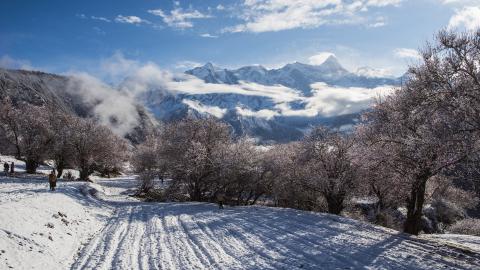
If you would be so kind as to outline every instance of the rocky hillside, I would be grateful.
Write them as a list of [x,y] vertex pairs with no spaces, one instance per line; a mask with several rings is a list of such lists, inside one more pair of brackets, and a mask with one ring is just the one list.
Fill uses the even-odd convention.
[[[34,71],[0,69],[0,101],[7,97],[12,100],[14,104],[20,104],[24,102],[40,106],[44,105],[57,108],[65,112],[71,113],[83,117],[98,117],[96,107],[102,100],[99,98],[88,97],[78,83],[73,83],[74,79],[70,77]],[[137,124],[127,133],[123,135],[134,143],[142,141],[147,130],[151,129],[155,125],[155,121],[141,104],[135,102]],[[114,125],[116,120],[112,118],[112,125]],[[118,96],[123,95],[119,91]]]

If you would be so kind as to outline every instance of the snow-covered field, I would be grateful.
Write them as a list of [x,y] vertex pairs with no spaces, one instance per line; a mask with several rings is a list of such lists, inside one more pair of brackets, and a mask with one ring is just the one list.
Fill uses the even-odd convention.
[[112,179],[96,179],[96,183],[60,182],[56,192],[48,192],[46,177],[40,176],[25,178],[0,178],[0,269],[220,269],[480,269],[480,250],[471,244],[469,249],[444,243],[446,237],[452,244],[468,238],[470,243],[480,243],[479,238],[458,236],[461,240],[446,236],[439,242],[407,236],[394,231],[336,216],[285,209],[258,207],[236,207],[219,210],[215,205],[206,203],[150,203],[140,202],[127,195],[136,184],[132,177]]

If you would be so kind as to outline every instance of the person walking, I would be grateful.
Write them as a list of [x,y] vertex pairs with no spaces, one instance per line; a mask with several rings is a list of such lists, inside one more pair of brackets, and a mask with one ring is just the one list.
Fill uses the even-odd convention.
[[225,193],[223,191],[219,191],[216,196],[217,201],[219,208],[220,209],[224,209],[225,197]]
[[13,175],[15,171],[14,162],[12,161],[10,165],[10,174]]
[[9,165],[6,161],[4,164],[4,170],[5,176],[8,176],[9,170]]
[[55,174],[55,172],[56,171],[52,170],[48,177],[50,187],[50,191],[55,191],[56,184],[57,180],[57,178]]

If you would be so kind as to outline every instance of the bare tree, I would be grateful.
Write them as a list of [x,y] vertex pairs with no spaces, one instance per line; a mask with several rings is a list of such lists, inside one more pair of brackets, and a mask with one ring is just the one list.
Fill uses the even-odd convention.
[[357,166],[352,162],[351,151],[354,144],[352,138],[349,137],[323,127],[317,127],[302,141],[302,152],[300,164],[305,167],[305,174],[302,178],[302,184],[308,189],[317,192],[323,196],[326,201],[329,213],[336,214],[340,214],[344,207],[344,201],[353,189],[358,173]]
[[20,147],[20,128],[18,120],[21,114],[18,109],[14,107],[10,98],[6,97],[0,104],[0,126],[2,129],[6,139],[14,146],[16,151],[15,155],[19,160],[22,155]]
[[444,174],[449,169],[465,161],[476,151],[475,142],[478,138],[479,125],[478,116],[479,111],[480,89],[478,68],[480,64],[480,34],[470,35],[460,35],[444,32],[440,32],[437,46],[428,46],[423,52],[423,63],[409,69],[407,82],[391,96],[377,102],[373,110],[365,115],[368,124],[362,128],[372,144],[379,149],[376,153],[381,155],[387,167],[401,179],[408,188],[407,202],[407,216],[404,226],[404,231],[416,235],[421,229],[421,219],[427,182],[436,176]]
[[319,210],[318,193],[304,187],[302,180],[307,173],[304,166],[300,166],[299,159],[301,152],[301,145],[298,141],[286,144],[274,145],[265,154],[263,158],[263,165],[267,172],[266,176],[272,181],[271,187],[269,194],[272,198],[275,206],[284,207],[288,207],[312,211],[313,210]]
[[62,176],[64,169],[68,166],[73,166],[73,147],[71,139],[73,135],[74,130],[72,125],[76,121],[74,116],[59,110],[52,108],[49,109],[48,117],[53,137],[52,145],[50,149],[50,157],[53,159],[58,179]]
[[221,168],[220,181],[218,189],[226,190],[231,196],[233,201],[238,205],[254,205],[262,195],[266,194],[271,187],[271,168],[266,166],[266,152],[253,144],[253,142],[247,138],[242,138],[234,143],[226,144],[223,150],[223,154],[219,155],[217,159],[220,164],[217,165]]
[[88,180],[88,177],[96,170],[112,170],[119,167],[125,158],[126,145],[123,139],[118,138],[111,130],[104,126],[99,125],[93,119],[83,119],[77,118],[72,125],[73,131],[72,135],[70,138],[73,148],[73,153],[74,162],[80,171],[80,180]]
[[189,195],[191,200],[198,201],[204,200],[212,196],[212,185],[219,181],[220,171],[218,159],[219,153],[223,146],[231,141],[231,133],[230,129],[227,125],[212,118],[204,119],[196,119],[186,118],[186,119],[167,125],[163,134],[164,143],[162,147],[161,154],[168,163],[168,168],[175,184],[184,187]]

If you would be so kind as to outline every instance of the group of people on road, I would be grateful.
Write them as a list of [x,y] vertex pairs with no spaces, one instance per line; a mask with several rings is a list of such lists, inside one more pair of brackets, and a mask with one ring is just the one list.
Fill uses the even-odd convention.
[[14,162],[11,162],[10,166],[8,163],[8,162],[4,162],[4,172],[5,176],[13,175],[15,171],[14,172],[15,165],[14,167]]

